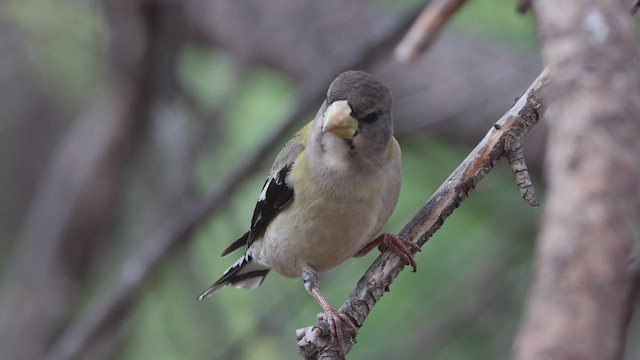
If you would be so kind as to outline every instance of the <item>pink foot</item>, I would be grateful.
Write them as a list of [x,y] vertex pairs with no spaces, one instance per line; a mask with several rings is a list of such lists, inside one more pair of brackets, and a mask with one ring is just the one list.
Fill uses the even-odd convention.
[[403,238],[398,235],[389,233],[385,233],[379,236],[382,237],[380,245],[386,247],[401,257],[413,268],[413,272],[416,272],[417,268],[416,260],[413,255],[413,252],[420,251],[421,249],[417,244],[413,242]]
[[358,328],[353,323],[349,317],[344,314],[340,313],[332,307],[324,310],[326,311],[323,313],[319,314],[319,319],[325,319],[329,325],[329,326],[333,342],[337,345],[341,353],[345,354],[347,349],[344,340],[344,329],[345,327],[349,329],[353,338],[353,335],[357,334]]

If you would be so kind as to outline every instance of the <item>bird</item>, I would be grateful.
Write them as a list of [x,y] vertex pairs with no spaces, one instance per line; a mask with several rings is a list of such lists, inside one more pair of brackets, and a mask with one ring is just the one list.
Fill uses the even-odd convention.
[[420,249],[416,244],[393,234],[384,233],[376,237],[391,216],[398,200],[401,183],[401,149],[393,134],[392,103],[394,98],[389,87],[371,75],[363,71],[349,70],[338,75],[329,86],[326,97],[314,119],[296,133],[278,154],[258,198],[248,231],[224,250],[222,257],[244,247],[245,253],[224,274],[199,296],[198,300],[208,297],[226,286],[251,289],[260,286],[271,269],[289,278],[302,278],[305,289],[315,298],[322,308],[333,338],[340,348],[344,349],[343,330],[346,326],[355,334],[358,330],[352,321],[329,304],[319,289],[318,273],[334,268],[349,258],[364,256],[374,248],[389,249],[396,253],[415,269],[416,263],[412,253]]

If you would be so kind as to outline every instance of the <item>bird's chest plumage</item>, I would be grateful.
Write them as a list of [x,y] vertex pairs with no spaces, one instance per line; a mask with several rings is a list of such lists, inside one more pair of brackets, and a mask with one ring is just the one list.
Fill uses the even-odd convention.
[[[286,276],[299,277],[303,266],[310,265],[319,271],[325,271],[338,265],[355,254],[370,241],[386,221],[380,193],[371,189],[383,191],[384,185],[379,177],[373,176],[367,179],[357,176],[345,176],[321,177],[330,180],[323,182],[317,181],[315,175],[304,181],[297,179],[298,173],[294,170],[289,181],[295,182],[296,190],[294,197],[295,206],[287,206],[268,226],[261,241],[256,243],[254,251],[259,259],[272,268]],[[365,191],[361,181],[369,181]]]

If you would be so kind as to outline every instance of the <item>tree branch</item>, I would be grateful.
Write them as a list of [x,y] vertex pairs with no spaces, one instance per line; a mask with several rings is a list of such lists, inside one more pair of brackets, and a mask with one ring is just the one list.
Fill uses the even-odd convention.
[[[492,167],[494,162],[510,153],[507,144],[508,138],[513,136],[521,138],[535,125],[545,112],[545,107],[539,95],[548,82],[548,71],[544,70],[540,75],[511,108],[489,131],[485,137],[440,187],[400,233],[403,238],[411,240],[422,246],[441,226],[448,217],[460,204],[468,194]],[[406,264],[397,256],[387,251],[380,255],[360,280],[355,289],[339,311],[350,317],[357,326],[361,327],[372,308],[377,303]],[[332,344],[330,334],[326,331],[328,327],[324,321],[318,321],[315,326],[305,328],[298,331],[298,353],[306,359],[342,359],[343,355],[338,351],[338,347]],[[345,341],[349,351],[352,345],[351,341]]]
[[528,168],[525,162],[523,147],[523,143],[526,133],[520,129],[515,128],[510,133],[505,142],[505,148],[507,152],[507,156],[508,162],[516,179],[516,182],[522,196],[531,206],[536,207],[540,205],[536,195]]
[[409,62],[413,61],[428,48],[452,15],[467,1],[465,0],[433,0],[428,2],[421,14],[395,49],[394,55],[397,60],[403,62]]

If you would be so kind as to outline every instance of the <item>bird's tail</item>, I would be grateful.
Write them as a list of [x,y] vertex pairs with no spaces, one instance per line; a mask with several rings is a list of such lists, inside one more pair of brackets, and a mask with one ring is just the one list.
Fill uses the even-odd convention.
[[196,298],[201,300],[212,295],[226,285],[230,285],[239,288],[251,289],[259,286],[264,280],[270,270],[267,266],[261,265],[252,260],[252,256],[246,254],[241,258],[236,263],[226,270],[221,278],[211,285],[212,286]]

